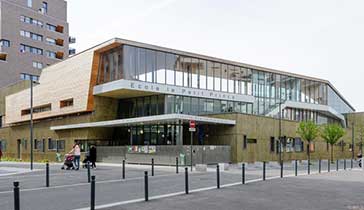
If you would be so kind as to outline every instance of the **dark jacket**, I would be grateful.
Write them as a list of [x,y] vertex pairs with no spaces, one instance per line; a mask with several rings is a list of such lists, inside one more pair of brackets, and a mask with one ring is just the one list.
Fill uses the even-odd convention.
[[91,147],[89,151],[89,157],[91,162],[96,162],[97,154],[97,152],[96,147]]

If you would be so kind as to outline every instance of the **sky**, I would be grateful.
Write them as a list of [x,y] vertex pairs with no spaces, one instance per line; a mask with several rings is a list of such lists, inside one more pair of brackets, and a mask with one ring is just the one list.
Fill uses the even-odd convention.
[[329,80],[350,103],[358,111],[364,111],[364,61],[363,57],[364,45],[364,0],[300,0],[185,0],[67,0],[68,6],[68,20],[70,27],[70,35],[77,38],[77,43],[72,46],[79,52],[112,38],[117,37],[211,56],[236,61]]

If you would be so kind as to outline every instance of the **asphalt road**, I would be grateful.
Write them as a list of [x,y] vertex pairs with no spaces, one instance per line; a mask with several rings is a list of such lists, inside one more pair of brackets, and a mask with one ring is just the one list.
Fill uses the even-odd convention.
[[183,195],[160,199],[107,208],[104,210],[130,210],[134,209],[143,210],[168,210],[172,209],[177,210],[197,210],[201,209],[218,210],[222,209],[227,210],[310,210],[364,210],[363,190],[364,186],[364,171],[340,171],[336,172],[308,176],[290,177],[283,179],[275,179],[264,182],[259,182],[199,192],[187,195]]
[[[66,209],[70,210],[82,208],[89,208],[90,204],[90,185],[87,181],[87,170],[71,171],[61,171],[59,165],[51,165],[51,188],[45,188],[45,172],[44,165],[35,165],[36,171],[29,173],[7,176],[0,176],[0,209],[13,209],[13,181],[19,181],[21,190],[20,197],[21,205],[21,209],[38,210],[62,210]],[[121,180],[121,166],[109,166],[101,165],[96,170],[92,170],[92,175],[96,175],[96,206],[102,205],[111,206],[116,205],[121,202],[130,202],[131,204],[110,208],[111,209],[129,209],[129,206],[144,206],[143,202],[135,204],[133,202],[144,199],[144,171],[149,171],[150,176],[151,166],[126,165],[126,180]],[[184,188],[184,168],[179,169],[180,173],[176,175],[174,167],[163,167],[155,166],[155,177],[149,176],[149,196],[152,198],[158,196],[170,196],[174,194],[183,194]],[[207,172],[189,172],[189,187],[191,191],[202,191],[200,192],[192,192],[191,196],[210,192],[216,195],[216,166],[210,166]],[[250,183],[246,186],[259,186],[274,182],[278,180],[269,180],[280,175],[280,167],[275,163],[270,163],[266,165],[266,176],[268,180],[266,182],[261,182],[263,169],[261,162],[256,164],[246,164],[246,178],[247,182],[254,180],[260,182]],[[226,171],[221,171],[221,185],[240,185],[242,177],[241,168],[235,166]],[[284,175],[294,175],[294,164],[286,163],[284,166]],[[29,165],[0,163],[0,167],[14,167],[24,169]],[[307,164],[303,163],[298,164],[298,173],[303,174],[307,173]],[[180,199],[184,199],[190,196],[179,195],[174,198],[164,198],[159,200]],[[318,171],[318,164],[314,162],[311,166],[311,173]],[[236,191],[236,197],[227,195],[230,198],[236,198],[244,195],[239,195],[240,191]],[[289,187],[291,178],[286,178],[280,181],[286,181]],[[336,170],[335,163],[330,168]],[[324,168],[325,163],[322,163],[322,172]],[[158,201],[153,201],[149,203],[158,203]],[[298,180],[305,176],[299,176]],[[237,186],[231,186],[233,190]],[[201,192],[208,189],[211,191]],[[196,209],[191,207],[186,209]],[[194,199],[200,199],[198,196]],[[201,209],[205,209],[202,205]]]

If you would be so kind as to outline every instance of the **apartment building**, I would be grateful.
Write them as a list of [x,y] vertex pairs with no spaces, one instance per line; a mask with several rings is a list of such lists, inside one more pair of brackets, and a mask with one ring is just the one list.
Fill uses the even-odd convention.
[[[29,79],[26,74],[40,75],[42,69],[53,64],[63,60],[76,52],[69,48],[69,44],[74,43],[75,39],[69,37],[69,28],[67,20],[67,2],[63,0],[0,0],[0,87],[8,86],[21,80],[25,80]],[[40,78],[35,76],[33,79],[37,80]]]

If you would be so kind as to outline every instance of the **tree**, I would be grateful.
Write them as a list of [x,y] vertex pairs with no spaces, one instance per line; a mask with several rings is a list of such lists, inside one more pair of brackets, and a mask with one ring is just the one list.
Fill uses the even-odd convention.
[[308,142],[308,161],[310,161],[310,148],[311,142],[315,140],[319,134],[319,127],[312,121],[301,121],[297,129],[297,134],[304,140]]
[[331,151],[331,162],[333,162],[333,148],[334,144],[336,144],[338,140],[344,136],[345,132],[343,128],[340,125],[336,124],[329,124],[324,126],[321,132],[321,136],[329,145],[330,143]]

